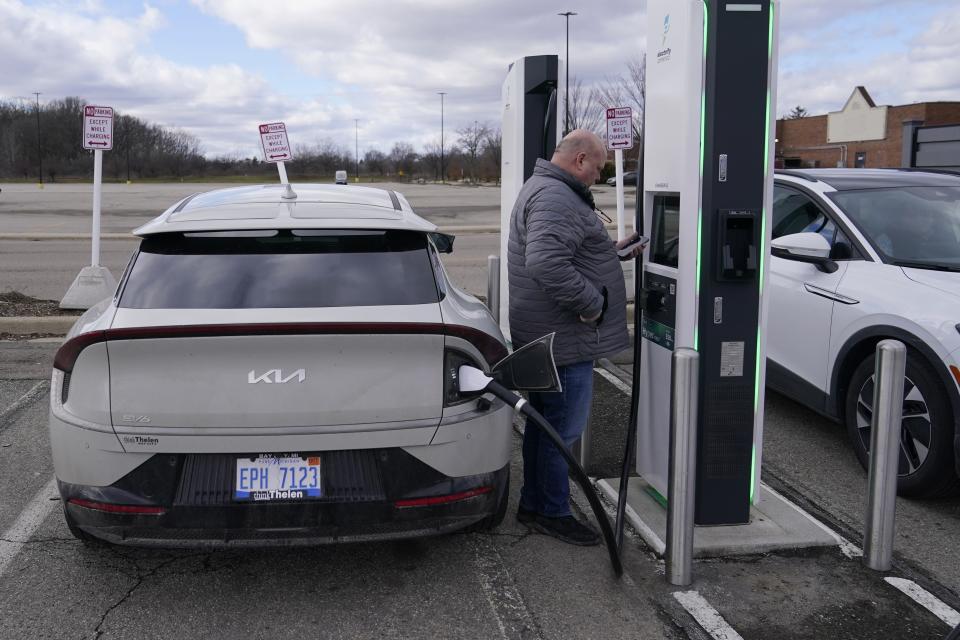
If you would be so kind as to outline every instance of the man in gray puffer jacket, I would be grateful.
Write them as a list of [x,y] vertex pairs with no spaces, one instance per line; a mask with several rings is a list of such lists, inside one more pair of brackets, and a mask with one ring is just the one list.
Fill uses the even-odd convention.
[[[634,242],[634,236],[614,245],[597,213],[589,186],[596,182],[607,159],[603,142],[591,131],[573,130],[559,143],[550,161],[538,160],[532,177],[522,186],[511,215],[508,246],[509,322],[514,349],[555,331],[554,352],[562,386],[561,393],[530,393],[530,403],[546,418],[569,446],[580,437],[590,416],[594,359],[612,355],[628,347],[629,340],[626,325],[626,291],[616,249]],[[570,511],[568,467],[554,445],[535,428],[527,428],[523,440],[524,480],[517,517],[520,522],[571,544],[590,545],[600,542],[595,529],[575,519]],[[639,247],[624,260],[639,253]]]

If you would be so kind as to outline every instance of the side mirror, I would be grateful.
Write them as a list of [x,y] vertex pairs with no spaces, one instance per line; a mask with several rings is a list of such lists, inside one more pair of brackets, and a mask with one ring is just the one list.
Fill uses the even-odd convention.
[[459,392],[463,394],[482,393],[491,382],[495,381],[507,389],[548,392],[562,390],[552,351],[552,345],[555,334],[551,333],[524,346],[494,365],[490,377],[474,367],[463,365],[458,370]]
[[437,250],[441,253],[447,254],[452,253],[455,236],[453,235],[435,232],[429,234]]
[[783,259],[813,264],[821,271],[825,273],[835,273],[839,266],[830,258],[831,248],[829,243],[821,234],[810,232],[804,232],[782,236],[772,241],[771,246],[771,255]]

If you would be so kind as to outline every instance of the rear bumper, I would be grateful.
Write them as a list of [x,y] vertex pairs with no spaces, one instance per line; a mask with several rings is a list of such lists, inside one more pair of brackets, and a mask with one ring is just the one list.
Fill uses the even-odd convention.
[[[462,529],[493,514],[508,490],[508,465],[494,472],[464,477],[446,477],[399,448],[361,451],[320,452],[324,483],[324,497],[308,501],[240,502],[233,500],[234,456],[158,454],[114,484],[106,487],[92,487],[59,482],[67,517],[84,532],[112,543],[137,546],[186,547],[280,546],[394,539],[437,535]],[[113,505],[128,505],[160,508],[159,514],[118,513],[102,509]],[[448,503],[408,506],[396,502],[439,496],[453,497]],[[84,505],[96,503],[97,509],[72,502],[77,499]]]

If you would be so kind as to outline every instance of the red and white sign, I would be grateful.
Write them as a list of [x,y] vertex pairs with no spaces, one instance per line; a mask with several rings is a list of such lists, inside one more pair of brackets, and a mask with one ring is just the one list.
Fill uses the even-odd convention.
[[631,149],[633,145],[632,110],[630,107],[621,107],[617,108],[607,108],[606,113],[607,135],[607,143],[608,149],[614,150],[621,149]]
[[292,160],[293,158],[284,122],[277,122],[259,125],[259,131],[266,161],[272,163],[288,161]]
[[113,127],[113,119],[114,113],[112,107],[86,105],[84,109],[83,140],[83,148],[90,149],[108,150],[112,149]]

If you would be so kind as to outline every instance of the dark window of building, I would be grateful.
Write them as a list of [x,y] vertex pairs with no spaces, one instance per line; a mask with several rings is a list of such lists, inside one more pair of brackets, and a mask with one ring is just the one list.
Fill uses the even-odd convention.
[[855,168],[864,168],[866,159],[866,152],[856,152],[855,157]]

